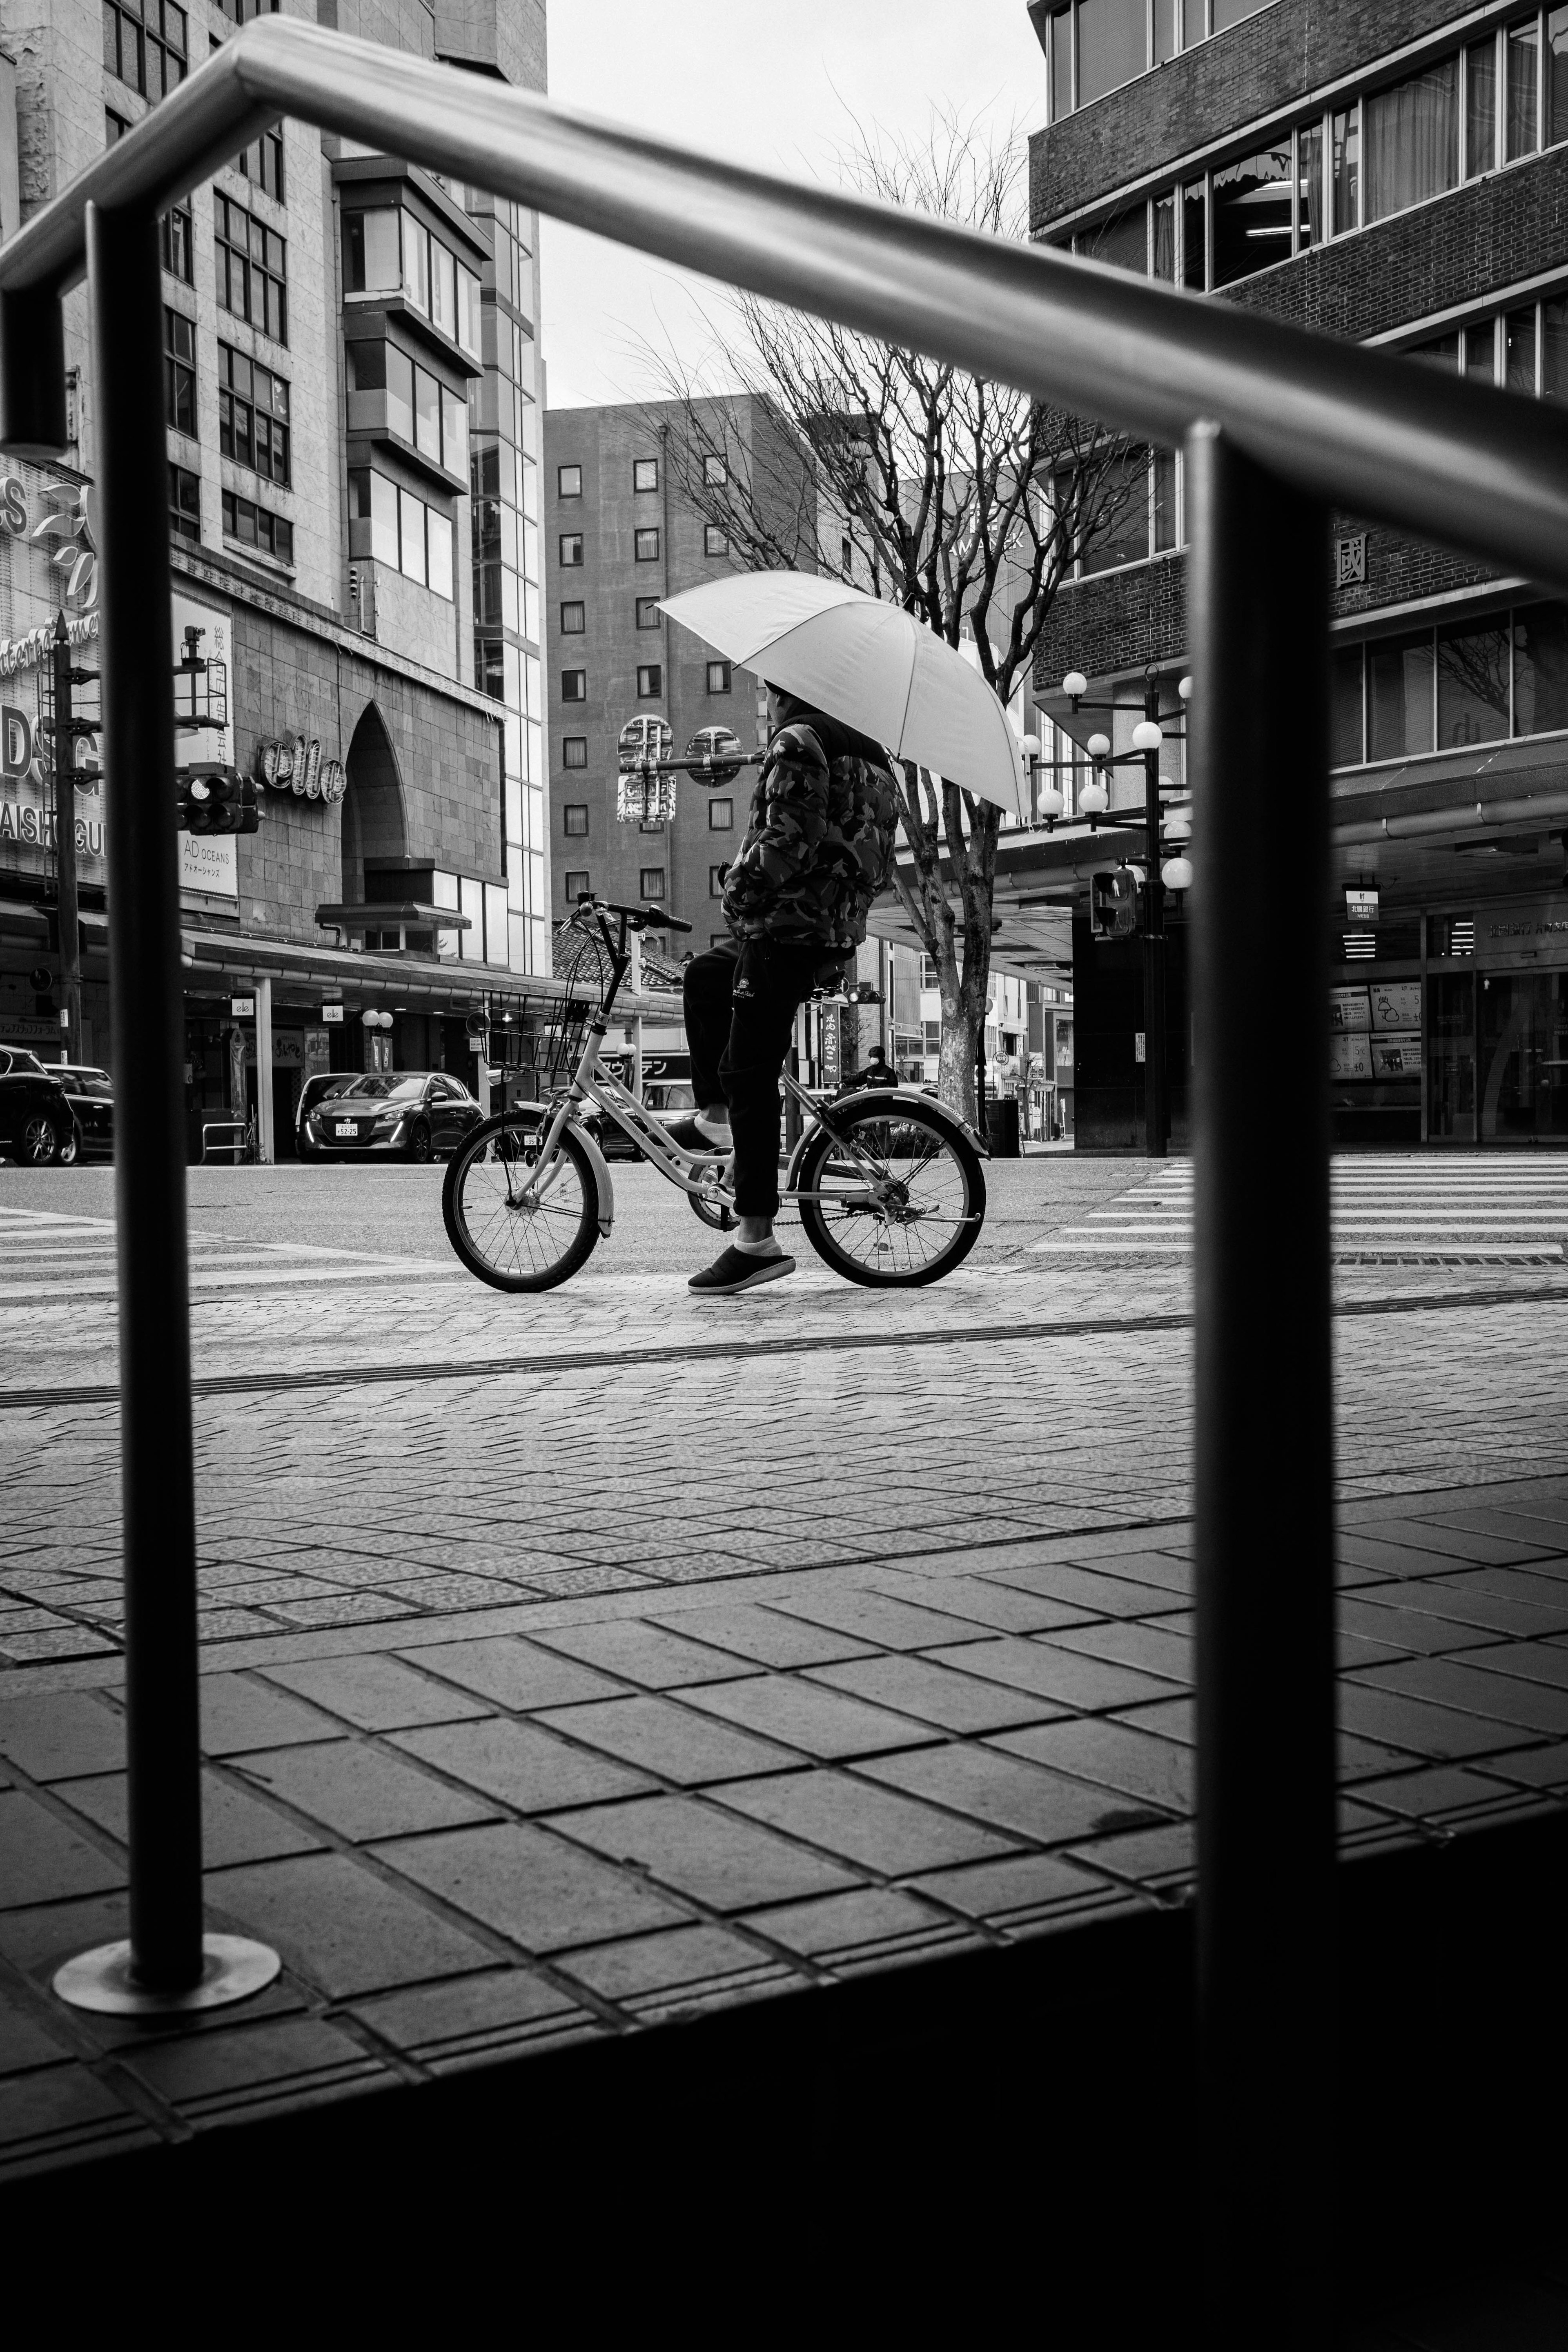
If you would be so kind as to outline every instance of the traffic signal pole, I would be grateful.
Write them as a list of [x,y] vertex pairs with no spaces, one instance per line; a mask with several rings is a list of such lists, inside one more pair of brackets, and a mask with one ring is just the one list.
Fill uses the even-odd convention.
[[70,644],[64,612],[58,612],[52,642],[54,801],[60,989],[66,1017],[67,1060],[74,1064],[82,1061],[80,938],[76,849],[76,737],[72,728],[72,666]]
[[[1143,958],[1145,1056],[1144,1085],[1146,1157],[1165,1156],[1169,1131],[1169,1092],[1166,1026],[1166,943],[1163,884],[1161,876],[1160,751],[1156,749],[1144,752],[1147,843],[1146,913]],[[1161,690],[1157,677],[1145,682],[1144,718],[1159,725]]]

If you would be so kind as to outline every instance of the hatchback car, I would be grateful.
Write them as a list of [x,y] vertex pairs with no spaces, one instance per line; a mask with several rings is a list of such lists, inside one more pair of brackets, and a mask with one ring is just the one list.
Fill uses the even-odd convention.
[[458,1079],[443,1072],[368,1073],[310,1080],[301,1094],[297,1129],[299,1153],[303,1160],[360,1159],[378,1155],[426,1161],[453,1150],[482,1116],[479,1104]]
[[0,1045],[0,1155],[29,1166],[70,1165],[80,1151],[80,1131],[67,1092],[58,1077],[25,1048]]
[[112,1159],[114,1139],[112,1084],[108,1071],[89,1066],[61,1065],[54,1071],[65,1091],[79,1126],[83,1159]]

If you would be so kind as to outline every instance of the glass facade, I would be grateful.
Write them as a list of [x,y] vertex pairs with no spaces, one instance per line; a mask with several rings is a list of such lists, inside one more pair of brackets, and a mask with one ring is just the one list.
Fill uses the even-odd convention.
[[1544,602],[1409,633],[1337,646],[1332,656],[1331,727],[1332,765],[1342,768],[1568,730],[1568,606]]

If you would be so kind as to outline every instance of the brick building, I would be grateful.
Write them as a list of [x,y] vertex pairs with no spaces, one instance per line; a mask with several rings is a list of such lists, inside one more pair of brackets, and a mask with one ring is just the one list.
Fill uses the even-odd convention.
[[[270,1034],[270,1083],[246,1082],[286,1152],[302,1075],[389,1054],[395,1066],[470,1066],[466,1013],[492,999],[522,1026],[551,1000],[538,548],[538,284],[534,218],[515,205],[289,121],[165,216],[163,231],[167,428],[176,659],[192,630],[198,656],[223,665],[210,726],[182,730],[179,757],[230,762],[266,783],[258,834],[182,843],[192,1124],[234,1103],[243,1063]],[[58,1050],[48,696],[36,634],[61,605],[84,645],[97,626],[92,524],[95,392],[85,289],[66,301],[71,447],[58,467],[10,467],[0,488],[0,663],[9,748],[0,778],[0,1035]],[[0,0],[0,233],[9,234],[266,5],[266,0],[62,0],[45,12]],[[539,89],[545,86],[545,0],[466,7],[421,0],[338,1],[322,17],[342,31]],[[81,1056],[110,1055],[100,812],[112,775],[77,794],[86,947]],[[236,995],[268,1016],[234,1038]],[[390,1034],[355,1025],[365,1009],[392,1013]]]
[[[1568,398],[1568,10],[1375,0],[1356,10],[1291,0],[1253,9],[1232,0],[1035,0],[1052,119],[1031,142],[1031,221],[1036,237],[1323,332],[1378,343],[1525,397]],[[1335,1123],[1342,1141],[1515,1144],[1568,1140],[1568,611],[1471,562],[1342,515],[1332,520],[1333,1000],[1330,1010]],[[1049,691],[1072,668],[1115,703],[1114,749],[1127,744],[1152,668],[1173,708],[1185,650],[1181,458],[1134,450],[1129,470],[1147,488],[1059,598],[1037,670],[1070,806],[1090,725]],[[1060,899],[1074,903],[1078,1134],[1091,1148],[1142,1148],[1142,961],[1138,941],[1090,941],[1078,829],[1052,849]],[[1184,933],[1176,908],[1168,992],[1174,1140],[1185,1135],[1187,1072]],[[1143,792],[1141,774],[1121,772],[1099,843],[1100,864],[1142,847],[1115,814]],[[1167,757],[1172,789],[1183,784],[1179,748]]]

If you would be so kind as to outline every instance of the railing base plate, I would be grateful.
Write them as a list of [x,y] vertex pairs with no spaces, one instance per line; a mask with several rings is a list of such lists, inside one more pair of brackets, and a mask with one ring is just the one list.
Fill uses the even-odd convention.
[[158,2016],[205,2010],[241,2001],[261,1990],[277,1977],[282,1965],[277,1953],[257,1941],[229,1935],[209,1934],[203,1937],[204,1965],[201,1979],[188,1989],[172,1992],[159,1992],[135,1983],[131,1972],[132,1946],[128,1938],[94,1948],[66,1962],[54,1976],[53,1990],[61,2000],[73,2007],[100,2013]]

